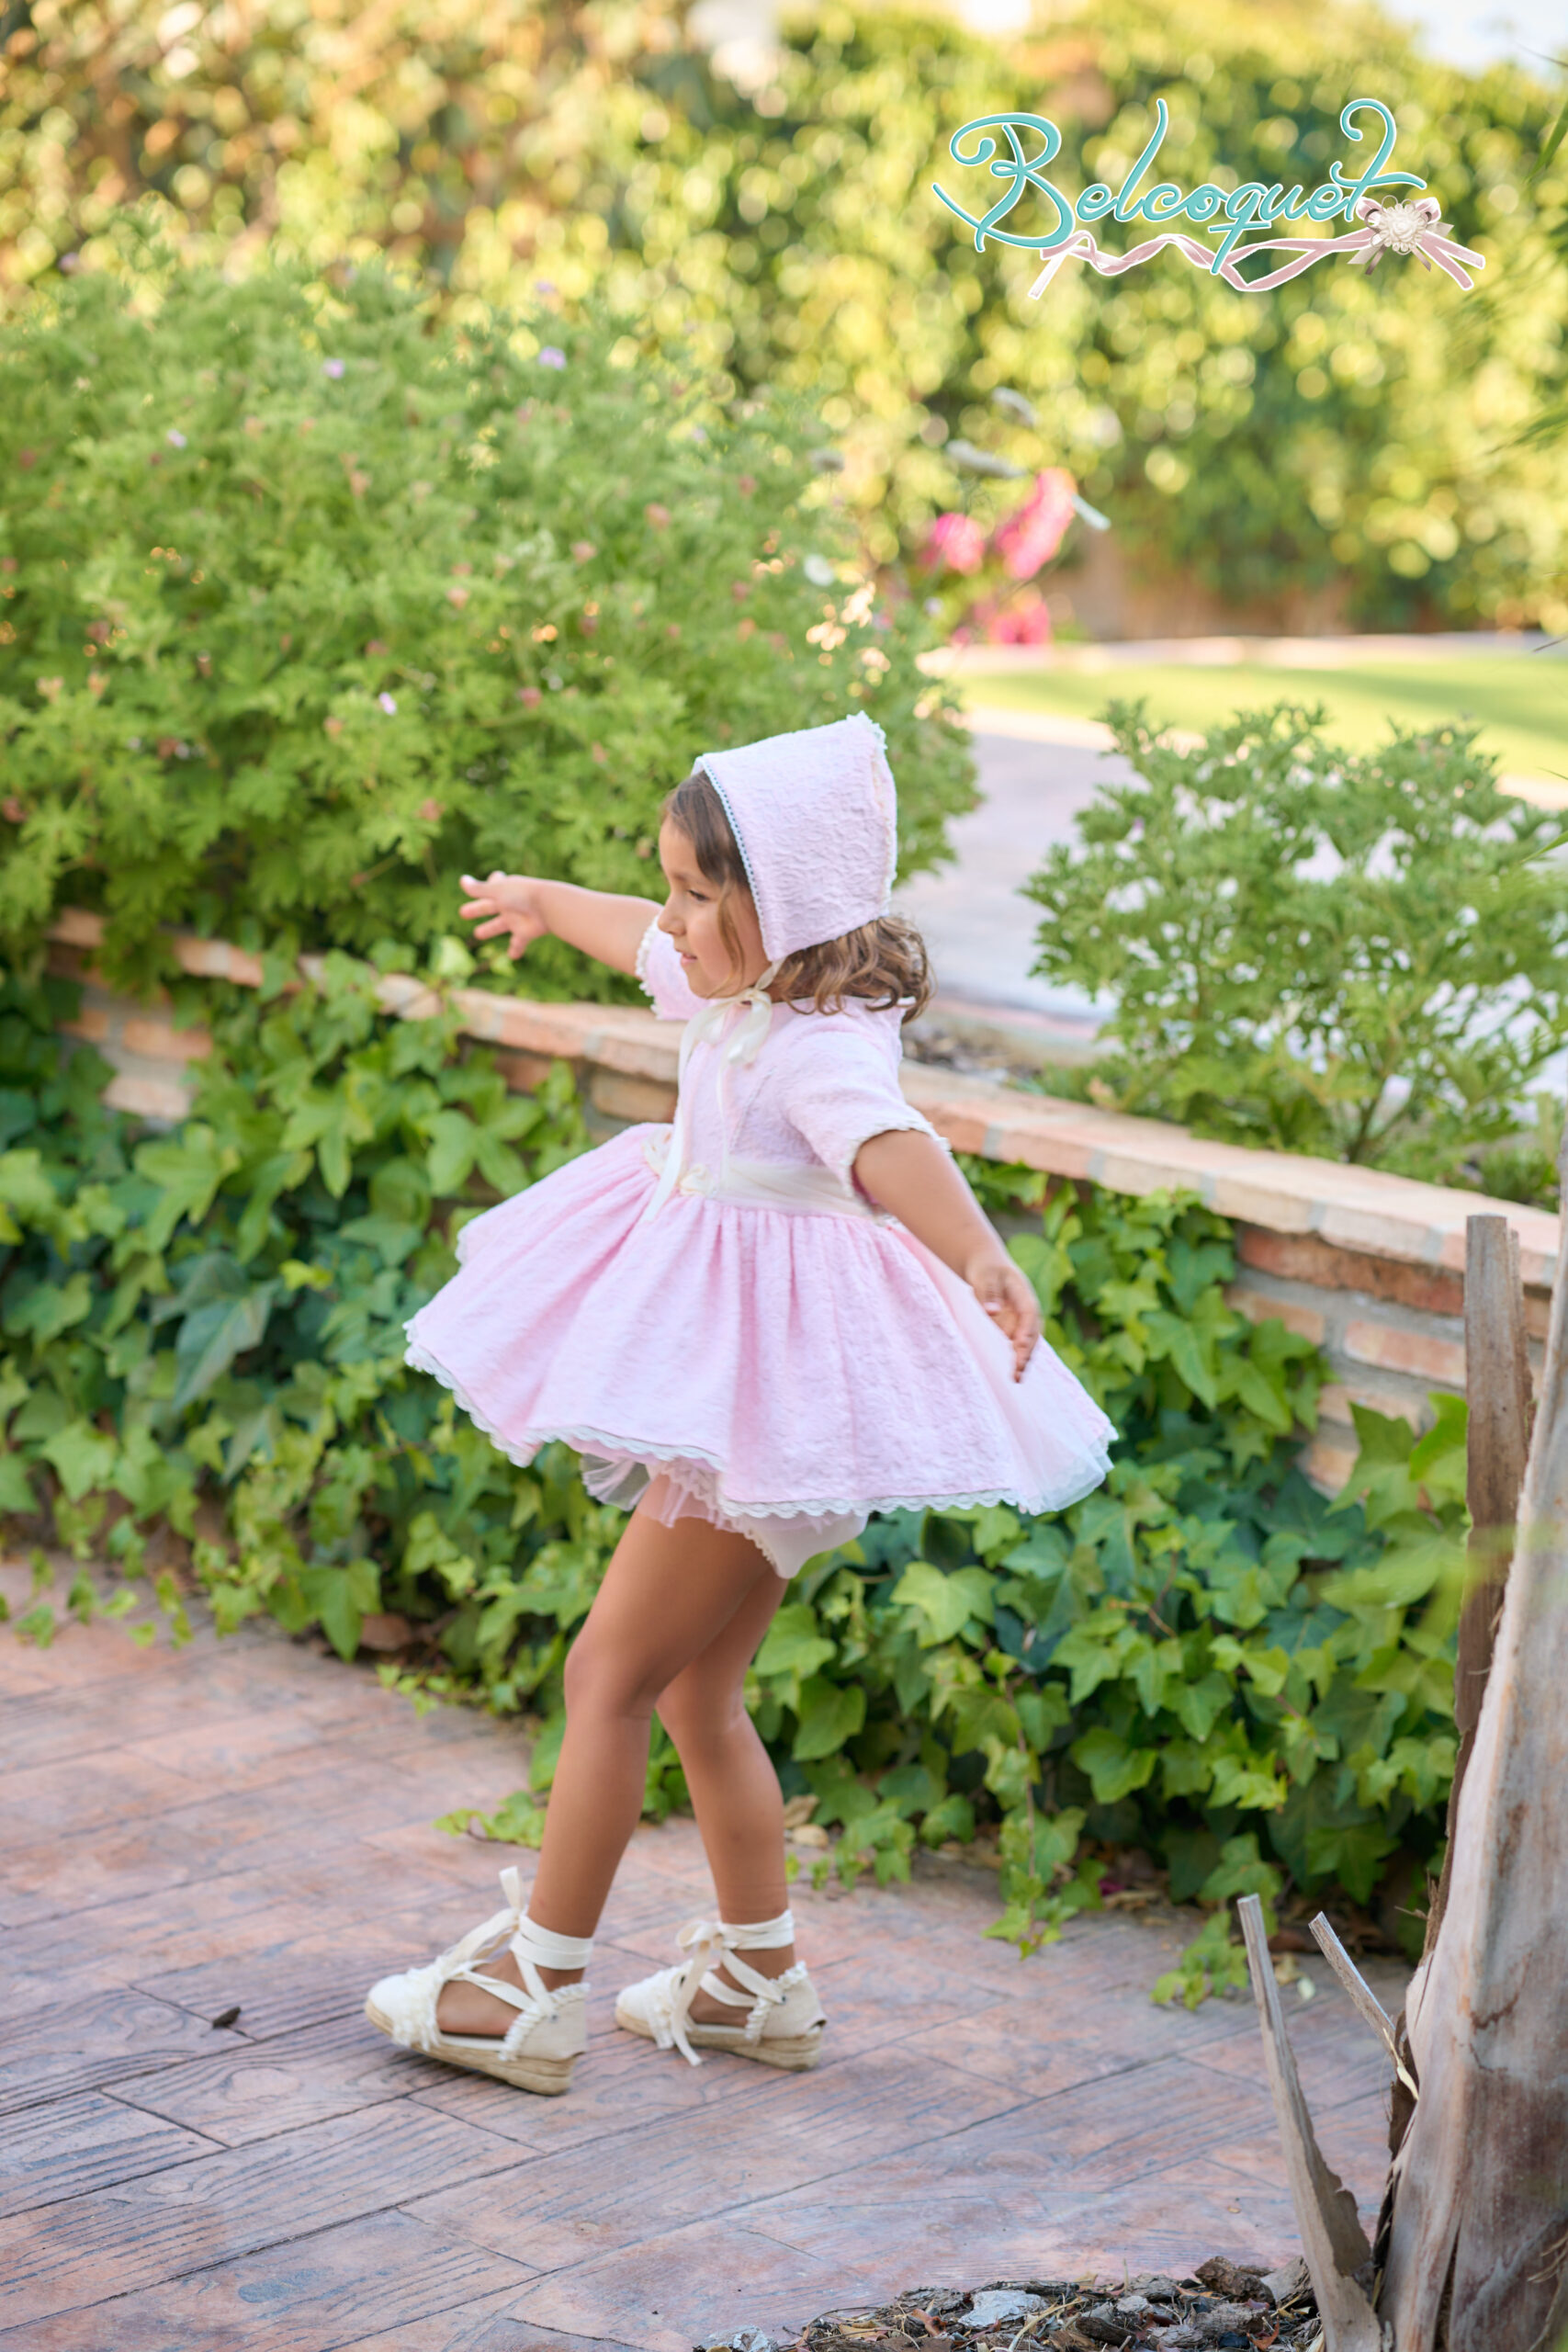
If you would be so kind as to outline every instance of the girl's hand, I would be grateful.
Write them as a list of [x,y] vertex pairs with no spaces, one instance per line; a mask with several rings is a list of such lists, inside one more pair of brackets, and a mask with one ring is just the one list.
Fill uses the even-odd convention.
[[531,877],[510,876],[495,870],[483,884],[467,876],[461,877],[464,888],[471,894],[460,907],[461,916],[477,922],[476,939],[488,939],[504,933],[510,936],[509,955],[515,961],[532,943],[548,933],[550,928],[538,905],[539,887]]
[[967,1284],[1014,1349],[1014,1378],[1021,1380],[1041,1332],[1040,1308],[1032,1286],[1007,1252],[1000,1238],[986,1218],[961,1171],[934,1135],[895,1128],[869,1137],[857,1153],[852,1167],[861,1187]]
[[1041,1333],[1041,1318],[1037,1296],[1032,1284],[1012,1259],[992,1248],[978,1253],[964,1267],[964,1276],[979,1302],[1013,1346],[1016,1381],[1021,1379]]

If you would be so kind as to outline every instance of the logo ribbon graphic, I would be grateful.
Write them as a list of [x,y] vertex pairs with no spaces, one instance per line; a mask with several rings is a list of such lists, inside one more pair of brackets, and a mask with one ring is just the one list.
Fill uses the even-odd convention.
[[1366,195],[1358,201],[1357,213],[1366,225],[1347,235],[1331,239],[1289,238],[1258,240],[1240,246],[1238,254],[1289,253],[1295,258],[1253,279],[1244,277],[1231,257],[1219,262],[1198,240],[1179,232],[1166,232],[1120,254],[1104,252],[1088,229],[1077,229],[1050,254],[1029,293],[1039,300],[1066,260],[1082,260],[1101,276],[1117,277],[1169,247],[1242,292],[1261,293],[1290,281],[1332,254],[1343,254],[1370,272],[1386,253],[1417,255],[1428,270],[1435,265],[1466,291],[1474,287],[1470,269],[1484,267],[1484,256],[1453,241],[1450,224],[1441,221],[1439,202],[1430,198],[1388,204]]

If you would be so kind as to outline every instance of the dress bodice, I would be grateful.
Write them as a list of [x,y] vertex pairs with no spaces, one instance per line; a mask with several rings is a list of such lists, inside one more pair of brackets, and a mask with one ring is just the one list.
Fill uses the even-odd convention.
[[685,1189],[708,1190],[727,1165],[829,1176],[850,1209],[865,1202],[852,1175],[855,1155],[872,1136],[894,1130],[917,1130],[942,1140],[927,1120],[906,1101],[899,1084],[901,1011],[849,999],[838,1012],[737,1000],[725,1005],[696,995],[684,978],[674,944],[654,922],[639,949],[638,976],[660,1017],[693,1023],[684,1044],[676,1138],[682,1174],[696,1177]]

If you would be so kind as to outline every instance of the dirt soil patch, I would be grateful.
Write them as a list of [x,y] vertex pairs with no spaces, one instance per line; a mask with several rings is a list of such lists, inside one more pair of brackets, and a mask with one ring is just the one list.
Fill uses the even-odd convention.
[[742,2328],[727,2336],[707,2338],[694,2352],[1021,2352],[1047,2346],[1063,2352],[1210,2352],[1210,2347],[1232,2347],[1232,2352],[1309,2352],[1320,2331],[1304,2263],[1298,2260],[1276,2269],[1217,2255],[1180,2279],[1156,2273],[1098,2280],[1009,2279],[969,2290],[908,2290],[882,2307],[843,2309],[818,2316],[789,2344],[778,2344],[761,2330]]

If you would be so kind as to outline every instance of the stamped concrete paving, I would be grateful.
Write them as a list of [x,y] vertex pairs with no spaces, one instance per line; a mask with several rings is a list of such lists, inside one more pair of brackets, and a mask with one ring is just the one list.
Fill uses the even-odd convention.
[[929,949],[937,987],[937,1012],[1010,1016],[1059,1045],[1085,1050],[1100,1027],[1096,1008],[1081,989],[1031,975],[1043,910],[1021,893],[1051,845],[1072,841],[1074,821],[1102,786],[1132,775],[1126,762],[1072,739],[1083,731],[1070,721],[1059,729],[1034,714],[986,713],[971,733],[980,797],[975,810],[949,823],[953,864],[909,879],[898,893],[897,909],[920,929]]
[[[496,1862],[533,1859],[435,1833],[433,1817],[459,1804],[493,1805],[520,1778],[514,1730],[446,1709],[421,1721],[370,1677],[265,1629],[148,1651],[102,1624],[36,1651],[0,1632],[0,2352],[535,2352],[591,2346],[668,2352],[747,2322],[782,2333],[824,2308],[875,2300],[903,2286],[1094,2269],[1184,2268],[1213,2249],[1283,2256],[1294,2239],[1247,2004],[1158,2012],[1145,1997],[1172,1931],[1114,1915],[1079,1921],[1056,1950],[1025,1964],[982,1935],[995,1892],[983,1872],[930,1864],[910,1889],[797,1898],[803,1941],[832,2020],[828,2057],[815,2075],[784,2078],[721,2056],[694,2070],[612,2028],[613,1991],[669,1957],[671,1928],[709,1902],[699,1847],[690,1823],[638,1832],[596,1952],[597,2030],[570,2095],[540,2101],[390,2049],[358,2015],[374,1975],[429,1956],[494,1907]],[[1381,2180],[1385,2083],[1376,2047],[1328,1983],[1291,2021],[1326,2148],[1366,2205]]]

